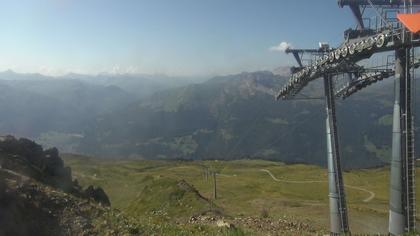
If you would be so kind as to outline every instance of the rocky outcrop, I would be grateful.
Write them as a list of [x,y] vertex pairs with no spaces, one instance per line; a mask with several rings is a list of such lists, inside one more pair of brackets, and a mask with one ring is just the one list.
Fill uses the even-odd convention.
[[92,186],[88,186],[84,191],[83,194],[86,198],[92,199],[99,203],[100,203],[105,206],[109,206],[111,205],[108,197],[104,191],[101,187]]
[[71,170],[69,167],[65,167],[63,161],[59,156],[58,150],[54,148],[43,150],[42,146],[28,139],[24,138],[17,139],[12,136],[5,136],[0,141],[0,163],[3,168],[15,171],[37,180],[61,189],[67,192],[71,192],[74,191],[75,187],[72,180]]
[[89,186],[86,190],[82,190],[77,181],[72,179],[72,175],[71,168],[64,165],[64,161],[59,157],[59,152],[56,148],[52,148],[44,150],[42,146],[28,139],[24,138],[17,139],[14,137],[9,135],[0,137],[0,164],[2,168],[10,170],[31,178],[64,191],[80,197],[84,197],[88,199],[92,199],[106,206],[110,206],[110,202],[107,195],[102,188],[98,187]]
[[87,199],[78,197],[73,194],[64,192],[16,172],[0,168],[0,235],[26,236],[27,235],[55,235],[59,236],[86,235],[139,235],[143,232],[140,227],[130,219],[126,217],[118,211],[101,205]]

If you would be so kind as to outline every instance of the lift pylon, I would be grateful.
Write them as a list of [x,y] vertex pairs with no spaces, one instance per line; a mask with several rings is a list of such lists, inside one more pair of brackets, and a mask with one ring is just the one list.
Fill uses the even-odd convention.
[[[416,47],[420,47],[420,34],[419,13],[412,13],[420,10],[420,0],[338,0],[339,6],[348,6],[356,18],[357,28],[346,30],[344,42],[334,49],[327,48],[323,50],[291,50],[285,51],[294,55],[300,67],[294,69],[288,83],[281,88],[276,98],[285,100],[292,99],[312,81],[324,77],[327,117],[326,121],[329,176],[331,235],[350,233],[347,218],[347,210],[345,201],[344,186],[342,178],[335,112],[335,103],[334,96],[346,98],[370,85],[389,77],[395,76],[395,96],[392,144],[392,153],[390,181],[390,198],[389,233],[396,235],[414,232],[416,221],[415,190],[414,124],[412,97],[412,79],[410,75],[410,68],[419,68],[420,60],[410,56],[410,50]],[[395,52],[395,61],[391,69],[389,61],[384,65],[368,68],[366,61],[378,55],[388,55]],[[346,79],[347,83],[334,93],[333,76],[335,80]],[[302,53],[312,53],[312,58],[305,66],[301,58]],[[368,10],[372,15],[366,16]],[[334,83],[340,86],[344,83]]]

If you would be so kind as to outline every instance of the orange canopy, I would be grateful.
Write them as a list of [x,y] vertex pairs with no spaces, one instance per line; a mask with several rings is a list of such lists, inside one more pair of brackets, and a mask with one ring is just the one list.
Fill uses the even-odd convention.
[[419,33],[420,31],[420,12],[416,13],[410,14],[397,14],[397,18],[402,22],[404,26],[414,33]]

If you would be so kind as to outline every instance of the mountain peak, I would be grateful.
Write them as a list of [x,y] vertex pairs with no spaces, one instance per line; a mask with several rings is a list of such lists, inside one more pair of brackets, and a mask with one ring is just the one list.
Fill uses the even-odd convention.
[[0,72],[2,74],[17,74],[14,70],[10,69],[8,69],[2,72]]

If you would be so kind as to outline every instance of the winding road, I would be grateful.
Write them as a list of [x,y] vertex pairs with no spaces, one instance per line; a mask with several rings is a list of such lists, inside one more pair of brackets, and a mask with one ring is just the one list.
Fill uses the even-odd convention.
[[[270,175],[270,176],[274,181],[286,183],[302,184],[313,183],[325,183],[328,181],[324,181],[310,180],[304,181],[288,180],[284,180],[276,178],[269,170],[265,169],[260,169],[260,171],[265,172]],[[363,199],[363,202],[369,202],[373,199],[375,198],[375,193],[366,189],[360,187],[349,185],[345,185],[345,187],[365,192],[369,194],[369,195],[367,198]]]
[[[276,178],[272,173],[272,172],[266,169],[261,169],[258,171],[261,171],[267,173],[274,181],[279,182],[297,184],[321,183],[326,183],[329,181],[317,180],[285,180]],[[345,187],[356,190],[364,192],[368,194],[370,195],[361,201],[365,202],[369,202],[374,199],[376,195],[373,191],[359,187],[350,185],[345,185]],[[218,176],[225,177],[237,177],[237,175],[236,174],[232,175],[217,173]],[[184,166],[180,166],[178,167],[173,167],[170,169],[181,168],[193,168],[191,167]]]

